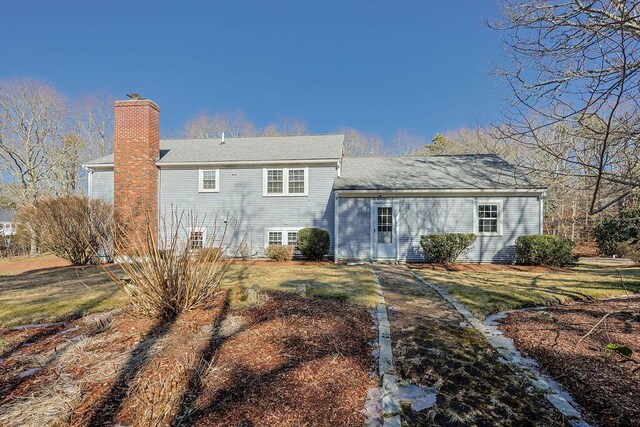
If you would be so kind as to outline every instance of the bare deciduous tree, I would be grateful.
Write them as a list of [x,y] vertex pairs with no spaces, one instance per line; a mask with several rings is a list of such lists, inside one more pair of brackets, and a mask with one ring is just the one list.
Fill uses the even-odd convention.
[[227,137],[247,137],[256,136],[258,132],[255,126],[244,114],[243,110],[238,110],[233,112],[213,113],[215,114],[202,113],[187,122],[184,126],[184,133],[187,138],[219,138],[223,131]]
[[407,130],[399,130],[392,136],[391,145],[387,148],[387,152],[392,155],[403,156],[409,156],[414,155],[421,151],[429,144],[429,140],[423,136]]
[[[585,2],[581,0],[505,0],[503,21],[493,25],[504,32],[504,44],[511,57],[511,63],[500,71],[512,89],[515,101],[506,116],[506,126],[499,127],[504,137],[511,138],[523,145],[533,146],[562,161],[571,174],[588,180],[591,190],[589,213],[594,214],[604,210],[638,191],[640,187],[640,153],[637,142],[640,131],[640,106],[639,101],[640,73],[640,0],[598,0]],[[548,139],[550,134],[562,135],[561,144],[557,138]]]
[[55,185],[50,172],[58,167],[61,156],[54,155],[62,150],[61,138],[64,132],[66,112],[65,100],[53,87],[38,81],[22,79],[23,80],[0,81],[0,168],[7,179],[19,188],[17,204],[21,205],[28,202],[34,202],[43,195],[50,193]]
[[307,134],[308,129],[306,121],[302,119],[294,117],[284,117],[279,120],[277,124],[272,123],[268,124],[263,132],[263,136],[298,136]]
[[113,138],[113,104],[115,100],[113,96],[107,93],[99,92],[101,93],[81,95],[72,106],[73,118],[73,122],[77,136],[85,141],[85,150],[84,159],[91,159],[107,155],[108,153],[112,152]]
[[344,155],[350,157],[357,157],[378,156],[383,155],[384,151],[383,139],[379,135],[372,133],[364,133],[352,128],[340,128],[337,132],[345,135],[344,144]]

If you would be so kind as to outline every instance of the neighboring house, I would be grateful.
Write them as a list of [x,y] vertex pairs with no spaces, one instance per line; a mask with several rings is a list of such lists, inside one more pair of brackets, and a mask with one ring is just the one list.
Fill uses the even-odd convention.
[[0,208],[0,247],[6,247],[10,245],[12,236],[16,234],[16,227],[14,221],[15,212],[13,211]]
[[[470,262],[509,262],[513,260],[515,239],[521,235],[542,233],[543,203],[545,189],[534,184],[512,166],[494,155],[366,158],[343,158],[343,135],[209,139],[159,140],[159,107],[149,100],[129,100],[115,102],[114,154],[92,161],[85,165],[89,173],[89,195],[113,202],[116,215],[126,216],[141,228],[145,218],[167,217],[173,209],[195,211],[201,216],[228,215],[238,219],[238,230],[255,253],[261,257],[269,244],[296,245],[298,229],[305,227],[325,227],[332,235],[330,253],[336,260],[379,260],[420,261],[425,259],[419,243],[421,235],[437,233],[475,233],[479,236],[473,248],[463,259]],[[212,227],[190,230],[192,241],[207,241]]]

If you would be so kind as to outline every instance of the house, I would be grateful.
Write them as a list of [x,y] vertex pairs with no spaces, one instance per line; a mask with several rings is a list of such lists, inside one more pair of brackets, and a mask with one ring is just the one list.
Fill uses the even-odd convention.
[[0,208],[0,247],[6,247],[10,245],[12,236],[16,234],[16,227],[14,221],[15,212],[7,209]]
[[[164,217],[173,210],[193,210],[201,214],[213,215],[217,212],[237,218],[238,228],[256,255],[261,256],[270,244],[295,245],[299,228],[320,226],[331,233],[330,255],[336,260],[379,260],[420,261],[425,259],[419,241],[423,234],[457,232],[478,234],[477,242],[463,260],[471,262],[509,262],[513,260],[515,239],[521,235],[542,233],[544,189],[534,183],[510,164],[493,155],[368,158],[343,157],[343,135],[275,137],[159,140],[159,107],[149,99],[119,101],[115,102],[114,154],[92,161],[85,165],[89,175],[89,195],[113,202],[116,215],[126,216],[139,228],[145,212],[147,218]],[[206,242],[210,227],[190,230],[192,240]]]

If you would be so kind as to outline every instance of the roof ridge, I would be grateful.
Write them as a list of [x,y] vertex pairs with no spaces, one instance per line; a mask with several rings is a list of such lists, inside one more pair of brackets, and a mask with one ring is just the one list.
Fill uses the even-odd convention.
[[[335,134],[322,134],[300,135],[289,135],[267,136],[236,137],[231,137],[225,136],[225,141],[233,140],[254,139],[281,139],[298,138],[321,137],[344,137],[344,134]],[[187,137],[183,138],[161,138],[160,141],[220,141],[223,139],[221,137],[215,138],[192,138]]]

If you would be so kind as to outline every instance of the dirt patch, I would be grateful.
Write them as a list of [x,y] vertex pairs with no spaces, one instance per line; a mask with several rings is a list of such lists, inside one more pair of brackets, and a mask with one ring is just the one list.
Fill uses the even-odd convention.
[[[45,425],[59,423],[74,425],[169,425],[180,423],[195,425],[362,425],[366,416],[361,411],[364,407],[368,388],[377,386],[377,379],[369,374],[374,364],[369,343],[375,338],[371,317],[365,309],[329,300],[306,298],[283,292],[270,292],[262,305],[226,313],[221,302],[216,309],[189,312],[170,322],[140,318],[124,313],[100,319],[89,317],[64,325],[63,330],[48,331],[29,346],[16,345],[28,338],[25,332],[5,331],[1,338],[5,357],[0,363],[3,394],[0,398],[0,425]],[[218,327],[222,318],[231,318],[235,321],[219,335]],[[19,373],[39,366],[41,371],[21,379]]]
[[563,425],[566,421],[544,398],[530,387],[527,379],[517,375],[505,365],[499,362],[497,354],[484,339],[480,333],[465,323],[463,318],[456,310],[429,287],[416,280],[404,267],[377,267],[387,302],[390,306],[389,313],[394,360],[400,379],[423,386],[437,388],[437,402],[432,408],[419,412],[404,407],[403,417],[409,425],[483,425],[539,425],[544,426]]
[[34,257],[25,256],[21,256],[4,258],[0,258],[0,275],[16,275],[31,271],[66,266],[71,265],[67,261],[53,255],[48,254]]
[[640,297],[629,300],[621,300],[574,304],[547,309],[546,312],[527,311],[514,313],[501,321],[501,328],[507,336],[513,339],[518,349],[538,360],[542,372],[549,374],[569,390],[574,398],[586,411],[587,418],[590,422],[601,425],[640,426],[640,371],[633,371],[640,365],[626,361],[619,355],[607,355],[606,344],[611,343],[629,346],[634,352],[634,359],[640,363],[640,323],[626,321],[620,318],[610,317],[592,334],[584,340],[580,340],[605,314],[621,311],[632,312],[640,310]]
[[498,272],[503,271],[535,273],[556,273],[567,272],[568,270],[555,267],[539,266],[508,265],[506,264],[475,264],[457,263],[446,266],[441,264],[419,263],[408,263],[407,267],[411,269],[421,269],[439,271],[468,272]]

